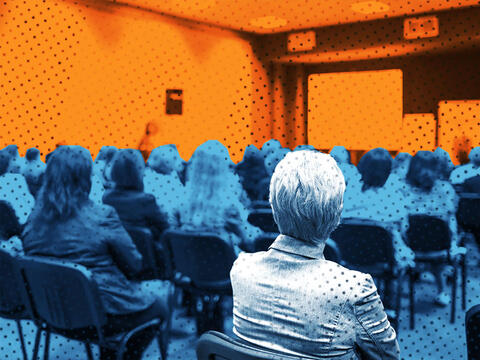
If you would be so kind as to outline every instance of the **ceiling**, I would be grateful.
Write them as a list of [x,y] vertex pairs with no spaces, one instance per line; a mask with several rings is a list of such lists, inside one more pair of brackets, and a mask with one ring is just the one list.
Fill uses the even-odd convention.
[[207,23],[236,30],[262,34],[275,33],[308,28],[321,27],[362,21],[424,13],[480,5],[480,0],[417,0],[403,1],[381,0],[375,1],[353,0],[214,0],[124,0],[124,2],[132,5],[144,7],[166,14]]

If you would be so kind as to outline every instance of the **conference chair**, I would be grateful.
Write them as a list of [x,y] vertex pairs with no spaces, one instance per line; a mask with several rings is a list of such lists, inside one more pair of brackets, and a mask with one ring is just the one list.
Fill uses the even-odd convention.
[[395,315],[391,314],[392,325],[398,330],[398,324],[401,306],[401,289],[403,273],[397,270],[391,233],[380,225],[380,223],[372,220],[354,219],[344,219],[334,232],[330,236],[333,241],[337,245],[340,256],[340,264],[350,269],[359,271],[370,274],[383,289],[383,297],[390,300],[393,296],[390,292],[392,282],[396,281],[396,294],[393,308]]
[[457,221],[460,228],[464,231],[473,233],[477,242],[480,243],[480,193],[459,193],[460,198],[457,213]]
[[317,360],[320,358],[307,357],[303,356],[299,357],[283,353],[270,349],[259,347],[249,343],[231,338],[224,334],[214,331],[209,331],[200,337],[196,347],[197,360]]
[[475,305],[467,311],[465,318],[466,336],[467,348],[467,352],[468,360],[480,360],[480,305]]
[[[32,320],[31,309],[28,303],[26,290],[24,284],[16,258],[4,250],[0,250],[0,317],[5,319],[12,320],[16,322],[19,338],[21,351],[24,359],[28,360],[22,326],[21,325],[21,320]],[[16,351],[12,350],[13,355]]]
[[167,231],[164,235],[164,239],[172,255],[174,272],[176,272],[174,284],[193,295],[194,309],[197,325],[197,331],[199,335],[207,330],[223,330],[223,322],[222,303],[223,297],[232,295],[232,291],[229,274],[236,257],[233,247],[216,234],[204,232]]
[[273,215],[271,208],[264,209],[255,209],[249,214],[248,218],[248,222],[253,225],[258,227],[265,232],[270,233],[279,233],[278,228],[274,220]]
[[[466,255],[459,255],[457,260],[450,252],[451,242],[451,237],[450,230],[446,222],[436,217],[425,215],[413,215],[409,217],[409,228],[406,233],[407,237],[407,245],[415,252],[415,264],[448,264],[453,266],[452,290],[451,313],[450,322],[454,323],[455,319],[456,303],[457,273],[457,266],[461,266],[462,290],[462,309],[465,309],[466,303]],[[415,324],[415,320],[414,316],[415,312],[414,285],[419,275],[413,270],[409,277],[410,313],[410,328],[413,329]]]
[[[19,259],[20,268],[26,281],[27,287],[35,317],[44,324],[43,330],[45,334],[44,360],[48,359],[51,333],[55,333],[84,343],[88,360],[93,360],[91,348],[91,343],[117,350],[118,360],[122,359],[128,341],[139,332],[148,329],[155,331],[155,336],[163,359],[166,359],[166,336],[162,336],[162,332],[166,329],[167,322],[156,319],[150,320],[127,332],[111,335],[105,333],[104,327],[107,323],[107,315],[102,305],[97,285],[94,281],[91,272],[83,266],[62,260],[43,257],[26,256]],[[37,359],[41,335],[41,331],[35,339],[33,359]]]

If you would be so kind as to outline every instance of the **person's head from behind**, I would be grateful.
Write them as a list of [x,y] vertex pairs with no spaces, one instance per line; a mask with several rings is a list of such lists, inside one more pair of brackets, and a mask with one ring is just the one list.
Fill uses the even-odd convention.
[[350,154],[348,150],[343,146],[334,146],[330,152],[330,155],[335,159],[337,163],[342,164],[349,164],[351,163]]
[[412,186],[420,189],[424,191],[429,192],[433,186],[435,182],[439,177],[437,169],[438,165],[438,162],[433,153],[428,151],[419,151],[413,157],[410,163],[409,169],[406,178],[407,182]]
[[281,233],[285,235],[291,236],[309,243],[318,244],[323,243],[339,223],[343,204],[343,197],[345,189],[345,183],[343,175],[334,159],[329,155],[318,152],[306,151],[290,152],[279,162],[271,178],[269,198],[275,221]]
[[0,150],[0,176],[5,175],[3,174],[7,173],[9,167],[10,159],[9,155],[4,151],[6,150]]
[[36,148],[29,148],[27,151],[25,156],[27,161],[31,162],[32,161],[39,161],[40,159],[40,151]]
[[436,160],[436,164],[437,166],[436,170],[438,174],[439,179],[444,180],[448,180],[451,172],[454,168],[454,165],[448,152],[443,149],[439,147],[434,151],[434,153],[433,154]]
[[271,154],[279,151],[282,147],[281,143],[277,140],[275,139],[271,139],[264,143],[260,150],[264,158],[268,157]]
[[113,156],[110,172],[110,178],[115,184],[115,188],[121,190],[132,190],[143,191],[143,178],[145,167],[145,163],[140,151],[135,149],[121,149]]
[[104,161],[105,163],[109,163],[113,158],[115,154],[118,150],[115,146],[102,146],[95,159],[95,162]]
[[358,164],[357,168],[361,176],[363,184],[362,190],[366,190],[370,188],[375,188],[382,187],[386,182],[391,171],[392,163],[392,158],[389,152],[383,148],[376,148],[369,151],[364,155],[363,155]]
[[6,146],[3,150],[9,155],[11,159],[15,159],[15,158],[19,157],[19,154],[17,145],[13,144]]
[[158,173],[163,174],[169,174],[175,171],[179,172],[182,170],[183,160],[181,159],[176,146],[172,144],[160,146],[152,150],[147,161],[147,166],[149,167]]
[[395,174],[401,177],[401,178],[405,178],[406,174],[407,174],[410,162],[412,158],[410,154],[402,152],[401,152],[397,154],[393,160],[392,165],[392,171],[391,169],[392,174]]
[[60,146],[50,156],[43,178],[42,186],[35,206],[35,213],[37,218],[41,218],[48,221],[57,220],[63,220],[70,217],[88,201],[91,185],[92,161],[91,154],[85,148],[78,146]]
[[479,146],[472,149],[469,154],[469,159],[472,164],[476,167],[480,167],[480,146]]
[[267,172],[267,174],[271,177],[278,163],[290,152],[289,149],[285,148],[281,148],[273,152],[266,157],[264,161],[265,168]]

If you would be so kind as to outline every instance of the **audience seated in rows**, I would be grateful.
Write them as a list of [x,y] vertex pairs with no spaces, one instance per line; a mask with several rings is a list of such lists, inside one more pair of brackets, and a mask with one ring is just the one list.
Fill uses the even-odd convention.
[[388,151],[382,148],[376,148],[366,153],[361,159],[357,167],[361,177],[361,185],[356,192],[350,192],[351,197],[345,198],[344,209],[342,215],[343,218],[355,218],[372,220],[377,221],[386,229],[391,232],[397,266],[399,270],[408,266],[413,266],[414,253],[404,244],[401,233],[407,222],[407,214],[403,205],[402,194],[396,188],[385,186],[386,182],[389,177],[392,165],[392,158]]
[[144,188],[143,181],[145,169],[145,162],[139,150],[129,149],[122,149],[117,151],[112,160],[112,166],[110,175],[114,185],[112,189],[106,190],[103,196],[103,203],[112,206],[116,211],[124,227],[141,227],[151,229],[155,239],[159,239],[161,235],[169,226],[167,214],[160,209],[156,202],[155,197],[151,194],[144,192]]
[[[91,271],[100,291],[100,296],[108,317],[105,333],[110,334],[127,331],[147,320],[160,317],[167,318],[170,311],[171,286],[167,282],[151,281],[142,283],[131,281],[127,277],[138,271],[141,265],[141,256],[124,228],[115,210],[107,205],[98,205],[89,199],[91,183],[92,163],[90,154],[87,150],[78,146],[61,146],[53,152],[48,161],[43,184],[33,211],[29,217],[22,236],[24,250],[27,255],[47,256],[66,260],[83,265]],[[143,351],[155,335],[146,329],[128,344],[125,359],[140,359]],[[112,349],[100,348],[100,359],[115,359],[116,353]]]
[[313,151],[290,152],[277,166],[273,174],[270,187],[270,200],[275,220],[281,233],[268,251],[249,254],[241,252],[231,271],[234,307],[233,311],[234,333],[242,339],[256,345],[299,356],[322,357],[326,356],[330,359],[350,359],[361,353],[361,358],[382,359],[399,359],[399,349],[395,331],[388,321],[371,275],[349,270],[333,262],[324,260],[323,251],[326,240],[340,221],[345,183],[341,172],[331,156]]
[[[464,249],[458,247],[459,238],[458,236],[456,214],[458,202],[458,197],[452,185],[443,179],[444,175],[442,170],[439,174],[438,162],[434,154],[427,151],[418,151],[412,159],[409,168],[406,179],[408,184],[407,197],[403,203],[406,204],[408,215],[426,215],[438,217],[448,223],[452,238],[452,253],[462,252]],[[445,265],[432,263],[430,270],[435,277],[437,288],[436,303],[440,305],[447,305],[451,300],[449,294],[444,291],[445,285],[445,277],[441,274],[446,270]]]

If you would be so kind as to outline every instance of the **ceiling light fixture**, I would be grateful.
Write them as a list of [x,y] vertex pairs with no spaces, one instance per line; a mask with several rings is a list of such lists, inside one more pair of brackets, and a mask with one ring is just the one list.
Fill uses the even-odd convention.
[[356,12],[364,14],[372,14],[385,12],[389,10],[390,9],[389,5],[386,4],[378,1],[365,1],[361,2],[355,3],[351,5],[351,9]]

